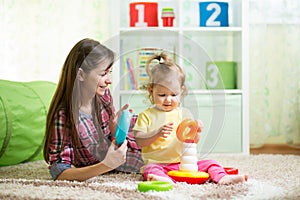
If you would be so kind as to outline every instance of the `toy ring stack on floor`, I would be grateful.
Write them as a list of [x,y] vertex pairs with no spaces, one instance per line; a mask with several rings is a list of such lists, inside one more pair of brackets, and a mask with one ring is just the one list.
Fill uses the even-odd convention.
[[179,167],[179,171],[174,170],[167,172],[169,176],[176,181],[181,182],[186,182],[190,184],[198,184],[205,183],[209,178],[209,174],[205,172],[198,172],[198,168],[197,161],[198,161],[197,154],[197,146],[196,141],[198,125],[197,121],[189,119],[184,119],[179,125],[176,131],[177,138],[181,141],[183,142],[183,148],[181,160]]

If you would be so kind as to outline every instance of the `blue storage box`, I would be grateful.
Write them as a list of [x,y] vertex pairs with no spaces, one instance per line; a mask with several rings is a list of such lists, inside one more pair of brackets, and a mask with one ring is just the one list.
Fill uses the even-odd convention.
[[211,1],[207,1],[205,2],[199,2],[200,22],[200,26],[209,27],[218,27],[229,26],[228,19],[228,3],[226,2]]

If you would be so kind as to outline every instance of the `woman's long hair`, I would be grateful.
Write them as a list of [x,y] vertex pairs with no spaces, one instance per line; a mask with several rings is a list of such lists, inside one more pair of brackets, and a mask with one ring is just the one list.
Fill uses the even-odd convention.
[[[45,137],[44,150],[44,160],[49,164],[49,151],[53,133],[55,126],[55,116],[58,116],[59,111],[63,110],[65,115],[65,120],[63,123],[64,133],[68,133],[70,135],[60,135],[60,137],[71,138],[74,151],[76,158],[76,149],[81,145],[77,131],[77,127],[79,115],[79,109],[81,104],[80,91],[80,83],[77,78],[79,67],[86,73],[88,73],[93,69],[99,66],[103,62],[108,60],[110,64],[107,68],[109,68],[113,65],[115,57],[114,53],[109,49],[101,44],[97,41],[90,39],[83,39],[76,44],[71,50],[66,59],[63,66],[58,84],[50,105],[47,116]],[[101,104],[101,98],[94,98],[94,104]],[[102,116],[93,116],[93,119],[99,120]],[[66,144],[61,144],[61,149],[57,149],[61,152]],[[92,111],[96,115],[100,115],[99,112]],[[100,124],[95,123],[97,130]]]

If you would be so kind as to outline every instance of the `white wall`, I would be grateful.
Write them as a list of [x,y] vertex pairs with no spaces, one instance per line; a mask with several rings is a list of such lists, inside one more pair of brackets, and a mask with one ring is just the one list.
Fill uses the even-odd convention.
[[52,1],[34,0],[0,0],[0,36],[1,40],[0,45],[0,79],[19,81],[45,80],[57,82],[58,80],[61,68],[66,57],[71,48],[80,40],[87,37],[95,39],[102,42],[109,37],[109,27],[110,21],[109,16],[108,1],[102,0],[95,0],[91,1],[81,0],[56,0]]

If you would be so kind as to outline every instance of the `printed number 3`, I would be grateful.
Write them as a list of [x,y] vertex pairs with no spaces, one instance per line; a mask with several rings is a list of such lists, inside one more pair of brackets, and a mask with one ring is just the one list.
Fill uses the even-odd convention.
[[208,19],[206,22],[206,26],[220,26],[221,24],[221,22],[220,21],[216,21],[216,18],[220,15],[221,11],[221,9],[220,5],[215,3],[212,3],[208,5],[206,9],[208,11],[210,11],[214,10],[212,14]]
[[216,87],[219,81],[218,74],[218,69],[216,65],[212,64],[210,64],[207,68],[207,72],[209,72],[210,79],[208,80],[207,81],[207,85],[212,88]]

